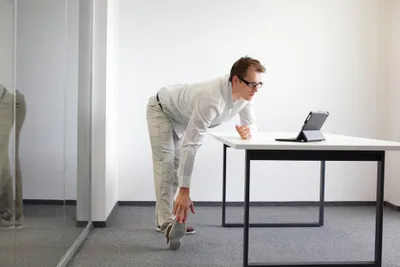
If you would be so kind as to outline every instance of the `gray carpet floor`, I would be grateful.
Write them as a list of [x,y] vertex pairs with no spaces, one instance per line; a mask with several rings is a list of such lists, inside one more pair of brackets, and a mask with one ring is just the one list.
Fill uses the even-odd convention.
[[0,231],[0,267],[55,267],[79,235],[84,229],[75,226],[75,206],[43,205],[24,205],[24,211],[25,221],[23,230],[16,230]]
[[[120,206],[114,213],[107,228],[94,228],[85,243],[77,255],[70,263],[70,267],[106,266],[165,267],[193,266],[197,267],[214,266],[227,267],[242,266],[243,228],[221,228],[221,207],[196,207],[196,215],[190,215],[190,223],[196,228],[196,234],[184,237],[182,247],[177,251],[169,251],[163,234],[156,232],[154,226],[154,207],[132,207]],[[374,251],[375,215],[375,207],[326,207],[325,214],[325,226],[317,228],[250,228],[249,262],[302,261],[334,261],[373,260]],[[318,215],[318,207],[251,207],[250,214],[250,222],[280,222],[301,221],[306,222],[317,221]],[[383,266],[400,266],[400,213],[385,207],[384,219]],[[243,207],[229,207],[227,211],[227,222],[241,222],[243,217]]]

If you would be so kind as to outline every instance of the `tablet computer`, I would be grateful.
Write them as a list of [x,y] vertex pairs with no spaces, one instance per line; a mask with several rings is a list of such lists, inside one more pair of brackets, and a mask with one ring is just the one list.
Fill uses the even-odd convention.
[[329,111],[311,111],[307,116],[299,133],[296,137],[288,138],[276,138],[275,141],[298,142],[311,142],[324,141],[325,139],[321,131],[321,129],[327,119],[329,115]]

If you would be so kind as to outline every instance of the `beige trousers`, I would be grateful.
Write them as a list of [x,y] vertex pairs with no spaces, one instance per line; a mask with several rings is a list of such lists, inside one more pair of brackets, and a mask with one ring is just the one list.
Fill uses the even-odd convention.
[[174,219],[175,218],[172,212],[175,196],[178,186],[177,171],[179,164],[179,156],[181,141],[174,132],[172,124],[169,118],[162,110],[155,97],[150,97],[147,107],[147,118],[148,130],[151,144],[153,165],[153,172],[156,201],[156,226],[159,226],[164,233],[168,226]]
[[[23,215],[22,179],[19,156],[19,147],[20,133],[26,114],[26,103],[24,95],[17,90],[15,96],[5,89],[3,93],[0,97],[0,169],[1,173],[0,180],[0,210],[12,211],[15,206],[15,219],[19,220]],[[13,188],[13,182],[11,172],[9,156],[9,145],[11,129],[14,123],[14,111],[15,113],[15,143],[15,184],[16,188],[15,193],[15,204],[13,200],[14,193]],[[14,107],[14,102],[15,104],[15,110]]]

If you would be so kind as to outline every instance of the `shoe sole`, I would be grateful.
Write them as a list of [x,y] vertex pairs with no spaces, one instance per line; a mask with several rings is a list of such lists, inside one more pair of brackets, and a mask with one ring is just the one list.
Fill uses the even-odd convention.
[[[195,234],[195,231],[191,231],[193,232],[186,232],[185,235],[191,235]],[[162,232],[160,228],[156,228],[156,231],[162,233]]]
[[175,250],[179,248],[181,244],[181,240],[184,235],[185,235],[186,231],[186,227],[185,223],[180,223],[176,221],[174,221],[169,235],[169,247],[171,250]]

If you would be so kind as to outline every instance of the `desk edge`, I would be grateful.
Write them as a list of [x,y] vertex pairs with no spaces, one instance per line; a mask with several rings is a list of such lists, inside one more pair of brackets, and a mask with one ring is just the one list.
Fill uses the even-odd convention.
[[224,139],[220,136],[210,133],[211,136],[216,140],[232,148],[240,150],[290,150],[288,151],[295,150],[305,150],[336,151],[344,150],[353,151],[379,151],[396,152],[400,152],[400,146],[361,146],[357,147],[351,146],[345,145],[347,146],[313,146],[311,149],[308,145],[313,143],[301,143],[305,146],[298,145],[286,147],[283,145],[258,145],[240,144],[236,144]]

